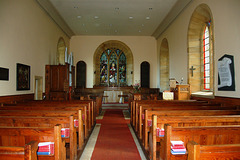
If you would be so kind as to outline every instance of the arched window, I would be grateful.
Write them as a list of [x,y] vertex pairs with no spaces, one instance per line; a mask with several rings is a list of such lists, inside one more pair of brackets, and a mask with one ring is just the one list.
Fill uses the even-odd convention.
[[108,85],[113,86],[125,86],[126,84],[126,70],[127,60],[125,54],[120,49],[112,48],[108,48],[110,49],[106,49],[102,54],[100,58],[100,85],[104,85],[104,86]]
[[203,37],[203,64],[204,70],[203,68],[204,76],[204,81],[203,86],[204,84],[204,90],[210,90],[210,74],[211,70],[210,65],[210,36],[209,27],[211,23],[209,22],[208,22],[205,27]]
[[214,40],[214,33],[213,29],[214,23],[211,11],[207,4],[200,4],[194,11],[190,20],[188,32],[188,68],[188,82],[191,86],[191,91],[192,95],[196,94],[197,96],[201,94],[206,96],[206,95],[210,96],[214,95],[214,73],[213,75],[214,67],[214,48],[213,44]]

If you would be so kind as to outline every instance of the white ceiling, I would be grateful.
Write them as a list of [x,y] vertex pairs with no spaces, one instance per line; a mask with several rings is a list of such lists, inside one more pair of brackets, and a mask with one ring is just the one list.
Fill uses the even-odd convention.
[[[71,31],[71,35],[109,35],[132,36],[152,36],[166,19],[174,9],[178,10],[174,16],[169,19],[174,19],[188,3],[189,0],[46,0],[48,5],[42,3],[47,3],[42,0],[36,0],[49,14],[51,17],[53,10],[57,12],[53,15],[60,15],[60,18],[56,18],[56,16],[52,16],[60,27],[65,23],[67,28]],[[58,23],[59,19],[64,21],[62,23]],[[181,1],[181,6],[179,10],[180,3],[178,3]],[[51,10],[51,6],[53,7]]]

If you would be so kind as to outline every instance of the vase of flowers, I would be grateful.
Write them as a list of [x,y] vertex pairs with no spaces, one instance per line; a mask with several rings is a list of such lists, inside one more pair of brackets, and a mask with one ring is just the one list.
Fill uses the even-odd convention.
[[134,93],[140,93],[140,82],[135,81],[137,82],[133,85]]

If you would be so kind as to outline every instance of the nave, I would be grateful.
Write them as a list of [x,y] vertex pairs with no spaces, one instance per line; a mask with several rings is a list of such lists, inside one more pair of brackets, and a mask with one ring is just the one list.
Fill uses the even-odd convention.
[[127,104],[103,104],[102,111],[100,115],[97,118],[95,127],[82,154],[80,160],[92,159],[93,160],[126,160],[144,160],[146,159],[138,141],[132,128],[130,124],[130,114],[127,108]]

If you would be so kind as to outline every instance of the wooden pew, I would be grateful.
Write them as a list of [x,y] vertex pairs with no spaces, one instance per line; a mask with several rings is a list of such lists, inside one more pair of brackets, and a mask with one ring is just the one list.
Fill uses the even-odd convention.
[[61,125],[57,125],[53,127],[0,127],[0,146],[23,146],[31,141],[36,141],[37,143],[42,142],[54,142],[54,155],[44,156],[43,156],[38,155],[38,160],[46,160],[50,159],[55,160],[66,160],[66,154],[65,141],[61,139]]
[[188,156],[188,160],[200,160],[219,159],[237,159],[235,160],[240,159],[240,144],[227,144],[209,145],[201,145],[197,143],[194,141],[189,141],[187,144]]
[[[160,141],[164,144],[166,139],[165,138],[167,133],[166,128],[164,125],[167,124],[172,127],[181,127],[200,126],[214,126],[233,125],[240,125],[240,116],[233,115],[229,116],[159,116],[153,115],[152,125],[151,129],[149,146],[150,156],[151,154],[153,159],[156,159],[156,154],[157,142],[161,142]],[[156,137],[156,131],[157,127],[166,129],[165,130],[165,134],[164,138],[162,137]],[[161,153],[162,149],[160,151],[161,158],[165,157],[164,156],[162,157],[165,153],[163,154]],[[184,133],[187,135],[188,137],[188,133]]]
[[36,141],[32,141],[28,143],[21,147],[11,146],[0,146],[0,159],[5,160],[37,160],[37,155],[38,143]]
[[[131,109],[131,123],[133,126],[133,127],[137,126],[138,117],[139,109],[140,106],[146,105],[150,106],[149,105],[157,107],[170,106],[205,106],[212,105],[207,103],[206,103],[202,101],[190,100],[174,100],[170,101],[164,100],[134,100],[135,104],[134,102]],[[217,104],[213,105],[216,106],[217,106]]]
[[96,108],[96,116],[97,116],[101,113],[102,109],[102,100],[103,96],[102,95],[97,97],[96,98],[96,106],[95,104]]
[[146,109],[151,110],[155,109],[160,110],[221,110],[228,109],[228,107],[222,107],[210,105],[180,105],[182,104],[178,105],[177,103],[175,104],[167,105],[163,105],[159,103],[160,104],[148,104],[137,106],[136,107],[137,111],[135,117],[135,126],[134,128],[136,133],[137,131],[138,135],[139,130],[141,130],[142,118],[143,113],[144,115],[144,110]]
[[[15,110],[3,110],[0,112],[0,116],[28,116],[45,117],[68,117],[72,115],[74,116],[74,119],[78,119],[79,124],[78,131],[78,142],[80,146],[78,147],[81,147],[81,145],[83,142],[84,141],[83,138],[80,138],[84,136],[84,138],[87,139],[89,135],[88,129],[85,126],[85,129],[83,129],[83,125],[82,120],[81,110],[77,111],[50,111],[52,110],[47,111],[43,111],[33,110],[29,111]],[[84,130],[84,134],[83,133]]]
[[41,106],[50,107],[54,106],[57,107],[73,107],[75,106],[82,107],[86,105],[87,107],[87,112],[88,116],[86,117],[89,117],[90,121],[88,121],[88,126],[92,126],[93,127],[96,121],[96,117],[94,101],[92,100],[82,100],[84,101],[78,100],[72,100],[70,101],[32,101],[25,103],[20,103],[15,105],[18,106]]
[[[73,116],[67,117],[34,117],[28,116],[30,117],[24,116],[0,116],[0,126],[5,126],[24,127],[53,127],[58,124],[61,124],[62,128],[69,128],[69,137],[65,138],[62,138],[66,141],[65,142],[70,144],[69,150],[70,160],[74,160],[78,157],[77,150],[77,140],[76,129],[74,126],[74,118]],[[82,149],[84,141],[83,134],[79,134],[79,149]]]
[[[12,113],[12,116],[22,116],[16,112],[19,111],[23,114],[21,115],[30,116],[34,115],[39,116],[46,116],[50,117],[55,116],[64,116],[68,117],[72,115],[73,115],[75,119],[79,119],[77,120],[81,122],[84,122],[80,124],[79,133],[82,133],[83,131],[82,129],[84,124],[84,133],[85,138],[87,138],[89,133],[87,132],[90,132],[92,128],[88,126],[89,122],[89,119],[87,115],[86,106],[82,107],[60,107],[54,106],[56,107],[40,106],[10,106],[6,107],[0,107],[1,113],[0,111],[0,116],[11,116]],[[78,111],[81,110],[81,112]],[[9,115],[8,113],[9,110]]]
[[154,109],[156,110],[145,110],[143,126],[141,125],[140,133],[139,137],[140,141],[142,138],[142,142],[146,150],[147,148],[148,150],[148,132],[150,132],[150,127],[152,127],[147,125],[148,121],[152,121],[152,117],[153,115],[160,116],[211,116],[230,115],[240,115],[240,110],[160,110]]
[[[184,160],[187,159],[188,154],[184,155],[172,155],[170,149],[171,151],[171,141],[174,140],[179,140],[183,141],[185,146],[188,142],[193,141],[200,144],[201,145],[211,145],[232,144],[240,144],[240,127],[239,125],[231,126],[207,126],[185,127],[172,127],[171,125],[167,124],[166,124],[164,128],[165,128],[165,134],[163,143],[160,151],[160,155],[162,159],[167,160],[180,159]],[[215,159],[211,157],[210,159]],[[240,157],[237,157],[238,160]]]

